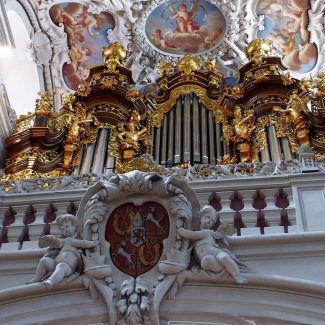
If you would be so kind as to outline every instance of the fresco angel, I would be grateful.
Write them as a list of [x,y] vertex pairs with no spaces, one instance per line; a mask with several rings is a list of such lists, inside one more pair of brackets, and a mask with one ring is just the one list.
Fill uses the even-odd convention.
[[194,21],[197,11],[199,7],[199,2],[200,1],[196,0],[193,5],[191,11],[187,11],[187,5],[184,3],[179,3],[178,6],[178,11],[177,13],[171,5],[170,5],[165,8],[169,11],[170,15],[171,13],[171,18],[176,20],[177,25],[176,30],[176,32],[186,33],[193,33],[194,31],[199,29],[199,28],[198,24]]
[[247,282],[247,280],[241,272],[238,265],[241,264],[236,257],[226,248],[228,245],[226,237],[234,233],[234,229],[233,226],[224,226],[220,225],[217,231],[211,229],[215,224],[217,220],[217,211],[211,206],[207,205],[202,207],[199,212],[200,224],[200,230],[196,231],[187,230],[181,227],[177,230],[178,234],[185,238],[194,240],[194,253],[201,267],[205,271],[218,273],[225,271],[231,275],[235,280],[236,282],[241,284]]

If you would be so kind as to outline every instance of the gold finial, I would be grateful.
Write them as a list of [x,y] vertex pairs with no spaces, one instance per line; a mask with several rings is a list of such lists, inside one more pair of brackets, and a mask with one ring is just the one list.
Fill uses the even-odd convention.
[[53,105],[53,95],[57,92],[53,91],[53,93],[46,91],[44,93],[40,91],[38,94],[40,97],[40,99],[36,99],[36,107],[35,111],[38,112],[48,112],[52,111]]
[[66,92],[61,95],[62,108],[67,109],[65,110],[73,111],[72,103],[75,101],[76,97],[70,92]]
[[201,64],[200,60],[196,58],[191,55],[186,55],[177,63],[177,67],[178,71],[182,71],[183,73],[187,75],[191,74],[194,70],[198,70],[200,68]]
[[104,48],[103,47],[102,53],[104,58],[104,62],[107,66],[109,72],[115,72],[116,70],[116,66],[121,65],[126,60],[128,53],[128,52],[120,43],[116,42],[115,42]]
[[247,57],[257,65],[259,65],[263,63],[263,58],[267,57],[271,55],[272,46],[272,42],[262,39],[254,39],[246,48],[245,50]]

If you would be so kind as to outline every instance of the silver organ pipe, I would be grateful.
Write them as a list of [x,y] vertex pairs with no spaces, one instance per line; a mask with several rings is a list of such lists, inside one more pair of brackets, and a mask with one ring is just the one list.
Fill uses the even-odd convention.
[[[270,151],[268,142],[266,138],[265,148],[265,149],[260,152],[260,158],[261,162],[266,162],[271,161],[270,155]],[[266,137],[267,138],[268,138],[268,134],[265,130],[265,135]]]
[[180,98],[177,100],[175,113],[176,117],[175,134],[175,139],[174,158],[174,162],[175,164],[179,164],[182,162],[181,159],[181,145],[182,125],[182,99]]
[[289,160],[292,159],[292,155],[289,139],[286,137],[280,139],[281,143],[282,151],[285,159]]
[[154,128],[155,132],[155,140],[154,144],[155,150],[155,154],[154,156],[157,162],[160,163],[161,159],[161,150],[160,152],[161,144],[160,146],[161,140],[161,127],[157,128]]
[[103,171],[104,164],[107,146],[108,138],[107,133],[108,135],[108,130],[106,129],[100,129],[97,138],[96,145],[92,170],[95,173],[102,173]]
[[169,115],[169,119],[168,136],[168,150],[167,165],[169,165],[169,166],[173,164],[173,160],[174,142],[174,137],[175,139],[174,132],[174,116],[175,110],[171,110],[168,115]]
[[84,148],[84,153],[81,165],[81,171],[80,169],[81,174],[85,173],[89,173],[91,168],[94,156],[95,147],[94,143],[88,143],[86,146],[85,150]]
[[[200,118],[201,126],[201,139],[202,159],[202,163],[206,164],[209,162],[208,159],[208,145],[207,138],[208,134],[207,121],[207,116],[206,118],[207,109],[201,105],[200,114],[201,120]],[[195,100],[198,101],[198,99],[199,98],[195,97]]]
[[267,134],[268,136],[270,148],[271,158],[273,162],[279,161],[282,159],[281,154],[281,148],[279,140],[276,135],[275,125],[270,125],[267,127],[268,131]]
[[161,159],[160,163],[163,165],[166,165],[167,159],[166,160],[167,152],[167,134],[168,136],[167,129],[168,131],[167,127],[168,119],[167,114],[165,114],[163,119],[162,136],[162,146],[161,155]]
[[221,161],[223,156],[226,152],[225,146],[226,146],[225,142],[221,140],[222,136],[222,131],[221,133],[222,127],[221,123],[216,123],[216,128],[215,126],[216,132],[216,141],[217,157],[217,161]]
[[[200,151],[200,121],[202,124],[202,120],[200,120],[200,111],[202,112],[201,108],[199,104],[199,99],[195,96],[193,96],[193,119],[192,117],[193,124],[192,135],[193,139],[194,163],[200,162],[201,158]],[[203,133],[204,132],[203,128],[201,128]],[[202,139],[202,134],[201,137]]]
[[184,152],[183,157],[183,161],[189,161],[191,158],[191,107],[191,95],[187,94],[184,99],[184,104],[183,108],[184,116],[183,139]]
[[215,136],[215,121],[213,115],[211,111],[208,111],[208,120],[209,138],[209,154],[210,164],[215,164],[216,161],[215,146],[216,141]]

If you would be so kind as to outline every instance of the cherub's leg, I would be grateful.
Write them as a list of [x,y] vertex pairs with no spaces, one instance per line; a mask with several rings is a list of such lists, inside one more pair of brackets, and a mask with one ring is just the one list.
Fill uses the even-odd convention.
[[179,25],[180,32],[184,33],[185,31],[185,26],[183,22],[180,22]]
[[58,263],[56,266],[54,271],[52,275],[47,280],[43,281],[43,285],[44,284],[47,286],[53,286],[58,284],[66,277],[70,276],[74,272],[73,270],[68,264],[64,263]]
[[241,284],[247,282],[247,279],[241,274],[238,266],[234,260],[228,254],[224,252],[220,252],[216,257],[219,262],[220,260],[221,265],[232,275],[236,282]]
[[200,264],[202,269],[206,271],[210,271],[218,273],[222,271],[223,270],[223,266],[221,264],[216,258],[215,256],[211,255],[206,255],[201,259]]
[[47,273],[53,272],[55,268],[55,262],[52,258],[48,257],[43,257],[38,264],[36,270],[34,278],[29,281],[26,282],[26,284],[34,283],[37,282],[41,282],[44,277],[45,277]]

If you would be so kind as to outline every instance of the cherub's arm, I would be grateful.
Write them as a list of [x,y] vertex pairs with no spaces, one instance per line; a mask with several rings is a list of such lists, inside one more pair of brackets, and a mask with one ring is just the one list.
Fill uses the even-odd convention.
[[206,229],[205,230],[195,231],[187,230],[182,227],[179,227],[177,231],[179,235],[180,235],[185,238],[195,240],[199,240],[204,238],[210,235],[210,230]]
[[245,123],[249,120],[253,118],[253,114],[249,114],[241,120],[238,124],[240,125]]
[[77,248],[92,248],[96,246],[97,246],[98,242],[96,241],[82,240],[78,239],[70,238],[69,242],[70,240],[71,245]]

